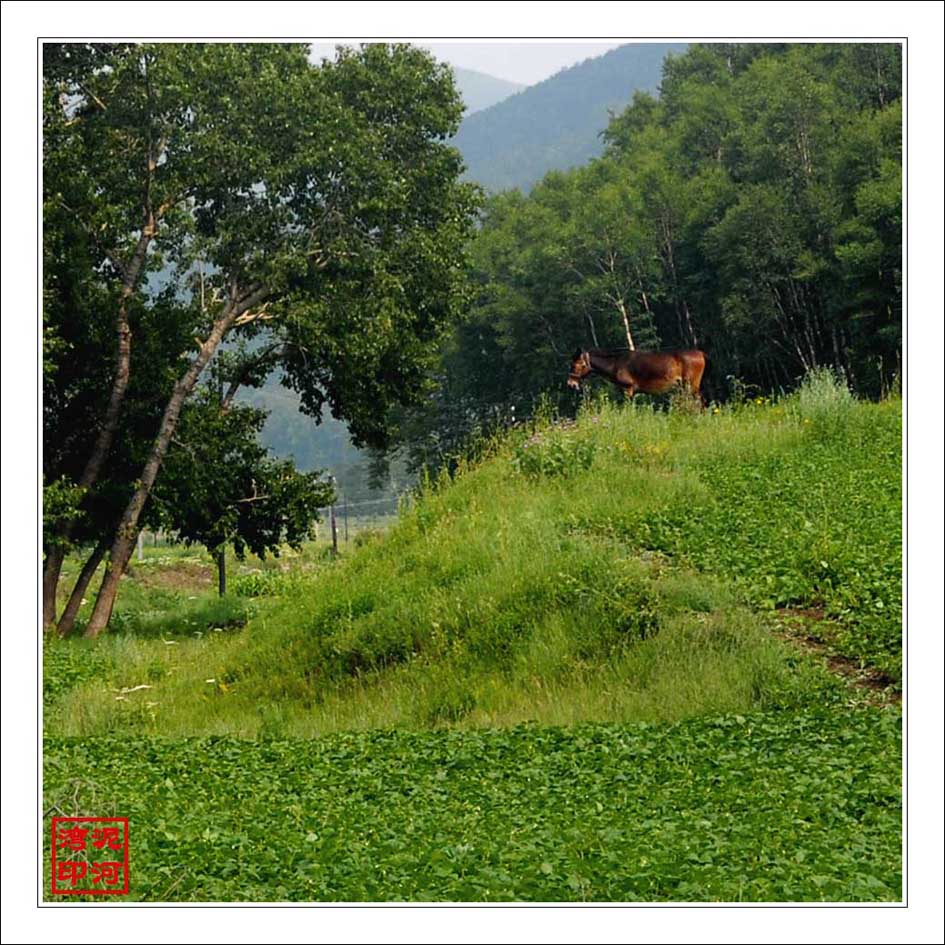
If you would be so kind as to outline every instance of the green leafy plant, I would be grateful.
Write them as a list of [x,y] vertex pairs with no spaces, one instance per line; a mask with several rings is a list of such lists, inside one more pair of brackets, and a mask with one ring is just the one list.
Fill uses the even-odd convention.
[[285,593],[297,587],[298,582],[282,571],[273,569],[265,570],[255,569],[249,573],[239,575],[233,580],[232,585],[233,592],[240,597],[262,597],[277,596]]
[[821,437],[841,436],[850,426],[856,401],[842,372],[827,368],[818,368],[807,373],[797,391],[788,402],[788,407],[801,423],[811,425],[815,433]]
[[568,427],[557,425],[542,429],[534,433],[515,448],[513,462],[520,473],[527,477],[570,477],[586,471],[593,465],[596,448],[593,442],[578,436]]
[[[131,901],[696,901],[869,902],[901,899],[900,720],[897,710],[816,709],[799,712],[724,715],[667,726],[637,725],[521,726],[507,730],[343,733],[315,740],[283,740],[280,709],[265,708],[265,737],[256,742],[227,738],[174,741],[156,738],[47,739],[44,756],[44,810],[129,817],[131,828]],[[441,701],[439,718],[464,711],[467,699]],[[48,820],[44,831],[48,890]]]

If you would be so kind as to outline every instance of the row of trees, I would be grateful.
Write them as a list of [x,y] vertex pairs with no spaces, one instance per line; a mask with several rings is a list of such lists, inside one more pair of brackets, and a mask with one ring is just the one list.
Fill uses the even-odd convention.
[[385,445],[392,409],[418,400],[442,330],[455,321],[465,302],[465,253],[478,194],[459,180],[460,157],[445,141],[457,128],[463,110],[449,71],[413,47],[378,45],[342,51],[335,62],[311,65],[305,44],[46,44],[44,48],[43,119],[44,281],[44,624],[53,626],[63,558],[73,547],[91,548],[58,626],[68,633],[87,584],[104,557],[107,566],[85,634],[94,637],[106,627],[140,527],[168,527],[218,553],[227,544],[259,554],[300,539],[332,490],[318,478],[269,459],[256,440],[264,415],[233,400],[240,388],[258,386],[275,369],[300,396],[303,411],[316,418],[326,409],[347,424],[357,445]]
[[574,171],[550,174],[527,196],[512,190],[490,200],[472,254],[477,291],[470,317],[452,333],[442,353],[439,392],[404,421],[405,437],[418,461],[443,462],[474,428],[525,414],[543,393],[569,410],[563,366],[575,348],[633,346],[642,348],[698,346],[708,352],[707,391],[718,400],[727,396],[731,377],[767,390],[790,387],[805,371],[822,364],[841,368],[860,393],[877,396],[898,370],[901,347],[901,47],[897,44],[714,44],[691,47],[683,56],[666,58],[660,98],[639,93],[605,130],[606,155]]

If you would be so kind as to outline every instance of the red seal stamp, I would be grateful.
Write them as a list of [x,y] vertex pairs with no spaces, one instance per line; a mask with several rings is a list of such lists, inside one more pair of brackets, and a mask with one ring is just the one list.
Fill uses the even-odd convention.
[[52,822],[51,871],[52,894],[57,895],[127,895],[129,888],[129,848],[128,818],[76,817],[53,817]]

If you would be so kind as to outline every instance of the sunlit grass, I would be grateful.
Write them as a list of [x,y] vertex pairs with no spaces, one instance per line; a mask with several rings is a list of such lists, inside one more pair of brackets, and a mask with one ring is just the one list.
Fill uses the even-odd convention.
[[[118,630],[98,643],[96,677],[63,690],[49,716],[55,730],[72,735],[131,730],[158,734],[315,735],[329,731],[383,727],[490,727],[529,721],[563,724],[589,720],[671,722],[689,717],[850,698],[819,668],[771,636],[768,610],[801,602],[824,608],[837,622],[836,645],[894,672],[899,654],[898,494],[899,401],[860,405],[819,382],[794,398],[691,413],[594,403],[574,426],[522,429],[494,446],[488,459],[427,491],[390,530],[333,561],[319,548],[257,567],[233,565],[230,597],[216,601],[214,588],[169,590],[167,576],[190,567],[186,554],[152,567],[164,580],[147,581],[147,564],[124,583]],[[553,461],[531,474],[517,459],[527,439],[528,450],[554,449]]]

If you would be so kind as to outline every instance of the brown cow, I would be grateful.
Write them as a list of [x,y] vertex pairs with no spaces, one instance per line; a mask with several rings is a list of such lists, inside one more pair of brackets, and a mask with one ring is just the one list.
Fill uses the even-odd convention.
[[662,393],[677,385],[685,386],[701,400],[700,387],[706,360],[704,352],[697,350],[678,350],[663,352],[648,352],[622,349],[615,350],[592,349],[576,352],[572,360],[567,382],[570,388],[580,391],[581,381],[592,373],[599,374],[623,390],[629,398],[638,391],[651,394]]

